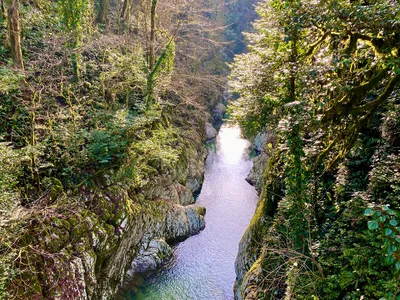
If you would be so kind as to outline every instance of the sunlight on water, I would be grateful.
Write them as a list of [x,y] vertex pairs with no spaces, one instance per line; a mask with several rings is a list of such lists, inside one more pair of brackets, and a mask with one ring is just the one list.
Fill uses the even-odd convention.
[[250,170],[252,165],[248,155],[249,142],[241,138],[239,127],[223,125],[217,138],[216,145],[216,151],[211,151],[207,159],[204,185],[197,202],[207,208],[205,231],[181,243],[174,249],[174,258],[165,268],[150,276],[144,278],[144,283],[126,293],[125,299],[170,300],[192,300],[233,299],[233,287],[235,279],[234,265],[240,239],[246,229],[255,210],[257,195],[253,187],[248,184],[245,179]]
[[226,163],[232,164],[239,163],[243,158],[244,151],[246,150],[249,145],[248,141],[241,138],[241,129],[236,125],[231,127],[222,127],[219,133],[218,139],[218,143],[220,154],[222,154],[224,159]]

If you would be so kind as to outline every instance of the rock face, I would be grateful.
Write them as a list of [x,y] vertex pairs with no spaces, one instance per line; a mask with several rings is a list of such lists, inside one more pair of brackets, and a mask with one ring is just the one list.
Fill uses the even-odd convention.
[[253,167],[246,179],[249,183],[253,185],[259,193],[261,192],[263,175],[269,158],[275,146],[276,140],[272,133],[268,132],[260,133],[259,132],[253,142],[253,148],[258,156],[253,159]]
[[[89,299],[111,299],[125,282],[130,280],[136,273],[154,270],[161,266],[172,254],[171,244],[185,239],[201,231],[205,226],[204,216],[205,212],[204,208],[194,204],[194,200],[192,192],[201,187],[203,178],[205,151],[198,149],[192,153],[199,154],[196,160],[188,154],[188,161],[174,173],[156,178],[145,187],[144,195],[146,200],[141,204],[137,206],[137,210],[133,215],[120,218],[116,226],[120,231],[120,239],[116,245],[103,246],[106,252],[111,251],[101,268],[100,273],[96,274],[96,283],[93,290],[86,288]],[[191,180],[197,182],[199,186],[190,187]],[[187,183],[179,183],[184,178]],[[195,161],[197,165],[191,165]]]
[[213,118],[216,123],[221,123],[223,120],[223,118],[227,110],[225,105],[223,103],[219,103],[214,109],[212,113]]
[[[260,253],[263,242],[264,231],[268,226],[269,219],[265,217],[266,205],[262,198],[264,193],[260,193],[261,197],[255,214],[250,224],[241,240],[237,257],[235,262],[236,280],[234,289],[235,293],[235,299],[240,300],[244,299],[249,300],[258,300],[258,282],[262,279],[260,275],[262,266],[261,265],[263,254]],[[254,185],[258,192],[261,192],[263,183],[263,176],[268,160],[271,155],[276,143],[275,137],[271,133],[267,132],[258,134],[253,143],[253,149],[260,154],[253,159],[253,167],[246,180],[250,183]]]
[[261,201],[248,228],[243,236],[239,245],[239,249],[235,264],[236,279],[234,287],[235,300],[240,300],[244,299],[249,300],[257,300],[257,290],[258,286],[257,283],[263,279],[259,277],[261,269],[260,260],[260,246],[262,243],[263,232],[262,228],[267,228],[266,221],[263,217],[264,204]]
[[146,271],[155,270],[162,265],[162,263],[172,255],[172,249],[165,240],[161,239],[153,239],[145,246],[144,244],[144,248],[139,251],[139,255],[135,258],[131,265],[131,268],[127,272],[128,276],[132,276],[138,272],[142,272]]
[[29,254],[28,259],[30,270],[23,282],[18,275],[12,283],[15,292],[27,299],[112,299],[123,285],[137,273],[153,270],[159,267],[171,256],[172,250],[170,245],[183,240],[201,231],[205,226],[205,208],[194,204],[193,192],[200,190],[203,181],[204,167],[207,150],[203,144],[204,138],[203,131],[190,128],[191,132],[184,136],[188,139],[180,141],[185,145],[176,163],[148,178],[140,187],[103,180],[106,184],[83,189],[75,199],[69,199],[45,216],[38,214],[27,217],[25,227],[29,229],[29,237],[24,239],[25,245],[33,245],[41,250]]
[[260,192],[262,188],[262,180],[264,171],[268,161],[269,156],[267,153],[263,152],[261,154],[253,159],[253,167],[247,177],[246,180],[247,181],[256,188],[257,192],[261,193]]
[[268,140],[269,134],[265,132],[261,132],[257,134],[253,142],[253,148],[256,153],[259,154],[262,152],[263,148],[263,146],[266,142]]
[[215,138],[216,138],[216,137],[218,133],[216,129],[211,125],[213,124],[207,123],[206,124],[206,137],[207,141],[211,140]]
[[[120,231],[120,239],[111,244],[106,239],[104,244],[99,244],[100,253],[104,253],[107,258],[101,267],[100,274],[96,274],[96,283],[92,291],[84,282],[80,283],[85,287],[89,299],[109,299],[113,297],[121,286],[138,272],[142,272],[154,270],[163,264],[172,254],[172,250],[169,244],[177,241],[181,241],[203,229],[205,225],[204,219],[204,215],[200,214],[202,210],[195,205],[183,206],[163,200],[158,200],[141,207],[138,213],[127,218],[121,218],[118,227]],[[96,266],[85,266],[87,268],[96,270]],[[105,238],[98,236],[99,241]],[[98,263],[95,258],[95,265]]]
[[132,278],[137,273],[155,270],[163,264],[172,254],[172,247],[166,242],[165,238],[173,240],[186,238],[201,231],[205,227],[205,223],[204,219],[205,209],[200,206],[194,205],[183,208],[177,208],[177,213],[169,216],[166,221],[165,227],[164,238],[154,237],[158,235],[150,233],[145,234],[141,242],[141,247],[127,272],[127,279]]

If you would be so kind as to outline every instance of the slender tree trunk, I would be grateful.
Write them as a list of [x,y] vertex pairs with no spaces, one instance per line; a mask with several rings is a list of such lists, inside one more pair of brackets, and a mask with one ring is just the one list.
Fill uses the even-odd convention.
[[150,70],[153,70],[154,64],[154,60],[155,36],[155,22],[156,8],[158,0],[152,0],[151,7],[151,17],[150,34],[150,38],[149,57],[149,64]]
[[289,93],[290,101],[295,101],[296,99],[296,82],[297,70],[298,52],[297,48],[298,36],[298,32],[297,28],[294,28],[292,32],[292,40],[293,38],[292,45],[290,61],[290,73],[291,73],[289,81],[290,81],[290,86]]
[[1,18],[5,18],[5,7],[4,0],[0,0],[0,16]]
[[[97,22],[101,24],[107,24],[108,22],[108,14],[109,4],[109,0],[100,0],[99,7],[99,11],[97,17]],[[126,0],[124,3],[125,4]]]
[[126,12],[128,5],[129,0],[124,0],[123,3],[121,11],[121,16],[120,14],[121,19],[124,19],[125,17]]
[[19,11],[19,0],[8,0],[7,2],[8,6],[7,10],[8,16],[8,22],[9,36],[11,48],[11,51],[14,67],[23,71],[24,71],[24,67],[22,55],[21,44],[20,34]]

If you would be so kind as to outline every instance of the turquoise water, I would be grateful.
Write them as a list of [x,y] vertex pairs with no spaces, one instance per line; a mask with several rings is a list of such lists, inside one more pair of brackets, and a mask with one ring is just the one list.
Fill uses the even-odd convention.
[[137,281],[131,289],[124,294],[124,299],[169,300],[194,300],[233,299],[233,287],[235,279],[234,263],[237,255],[239,242],[249,223],[255,211],[257,199],[257,194],[254,188],[244,181],[252,166],[249,156],[250,143],[240,137],[240,128],[223,125],[216,140],[216,147],[210,151],[206,164],[205,179],[202,190],[198,198],[198,204],[207,207],[206,222],[206,228],[199,234],[177,245],[174,250],[174,257],[163,269],[148,276],[144,276]]

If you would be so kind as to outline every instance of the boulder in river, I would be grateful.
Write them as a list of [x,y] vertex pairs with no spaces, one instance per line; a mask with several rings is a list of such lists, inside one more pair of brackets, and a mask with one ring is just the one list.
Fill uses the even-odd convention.
[[216,137],[218,133],[216,129],[211,125],[213,124],[207,123],[206,124],[206,140],[208,141],[213,139],[216,138]]
[[172,249],[167,243],[164,239],[153,239],[148,243],[146,247],[140,250],[140,253],[133,262],[131,270],[127,274],[132,275],[137,272],[141,272],[155,270],[162,265],[165,260],[172,256]]

